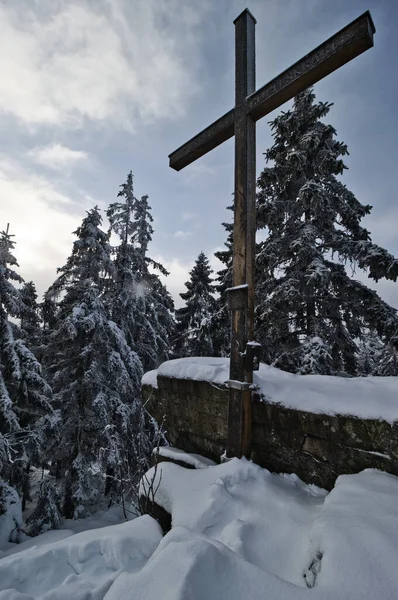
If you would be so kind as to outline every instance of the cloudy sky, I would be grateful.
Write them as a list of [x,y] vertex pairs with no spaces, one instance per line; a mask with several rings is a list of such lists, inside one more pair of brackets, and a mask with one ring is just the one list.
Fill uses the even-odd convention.
[[[230,202],[233,189],[233,139],[177,174],[168,167],[168,154],[232,107],[234,96],[234,18],[247,6],[257,18],[257,82],[258,88],[363,12],[370,8],[376,26],[375,47],[316,85],[317,98],[335,103],[328,118],[350,150],[345,182],[361,201],[375,207],[365,223],[375,241],[398,255],[397,147],[398,113],[396,106],[398,88],[396,62],[398,51],[398,2],[391,0],[0,0],[0,229],[9,223],[17,243],[15,251],[23,277],[35,280],[40,295],[54,279],[56,268],[63,265],[71,249],[73,232],[94,203],[105,209],[115,198],[130,169],[134,173],[136,195],[149,194],[155,230],[151,253],[171,271],[168,286],[176,299],[200,250],[210,256],[223,245],[225,235],[221,223],[231,216],[225,209]],[[268,122],[278,111],[257,123],[258,173],[264,165],[263,153],[271,141]],[[398,283],[380,283],[377,288],[383,298],[398,307]]]

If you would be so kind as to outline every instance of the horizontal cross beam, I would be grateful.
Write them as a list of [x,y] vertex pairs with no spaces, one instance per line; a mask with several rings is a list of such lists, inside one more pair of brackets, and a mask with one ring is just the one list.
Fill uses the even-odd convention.
[[197,135],[192,138],[182,146],[169,155],[169,166],[178,171],[185,167],[227,140],[233,137],[235,129],[235,109],[232,109]]
[[[370,13],[366,12],[261,88],[246,98],[246,113],[256,121],[304,90],[373,46],[373,36],[375,29]],[[185,167],[194,161],[233,136],[235,132],[235,109],[232,109],[200,133],[169,155],[170,167],[178,171]]]

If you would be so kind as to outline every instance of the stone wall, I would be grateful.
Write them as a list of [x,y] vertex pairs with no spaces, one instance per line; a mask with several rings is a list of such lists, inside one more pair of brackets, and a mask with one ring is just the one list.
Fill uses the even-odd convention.
[[[339,474],[358,472],[366,468],[376,468],[398,475],[398,423],[391,424],[381,420],[363,420],[349,416],[331,416],[300,411],[265,402],[259,397],[255,396],[253,401],[252,460],[273,472],[295,473],[305,482],[312,483],[330,490]],[[226,446],[228,389],[225,385],[216,385],[206,381],[197,381],[167,377],[158,375],[157,388],[150,385],[143,385],[143,396],[149,411],[160,423],[164,417],[166,436],[170,444],[188,452],[198,453],[218,461]]]

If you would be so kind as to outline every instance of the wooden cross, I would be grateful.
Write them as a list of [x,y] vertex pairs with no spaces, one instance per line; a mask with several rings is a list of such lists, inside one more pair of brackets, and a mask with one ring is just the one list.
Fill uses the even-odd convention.
[[226,456],[250,457],[251,435],[251,391],[253,379],[253,366],[246,361],[248,346],[254,337],[254,298],[255,242],[256,155],[255,122],[372,46],[375,29],[370,13],[366,12],[264,86],[255,91],[255,17],[246,9],[235,19],[235,107],[186,143],[169,155],[170,166],[178,171],[235,135],[234,233],[233,242],[233,287],[230,291],[229,302],[232,313],[231,349],[228,416],[228,431]]

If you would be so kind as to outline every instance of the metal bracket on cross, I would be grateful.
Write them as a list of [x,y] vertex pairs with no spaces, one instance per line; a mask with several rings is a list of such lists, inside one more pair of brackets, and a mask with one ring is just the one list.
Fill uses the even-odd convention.
[[235,380],[228,380],[228,387],[231,389],[242,391],[246,390],[250,390],[252,386],[252,384],[248,382],[244,382]]
[[245,367],[246,371],[258,371],[259,369],[261,353],[261,344],[257,342],[253,341],[249,341],[246,346],[245,359]]

